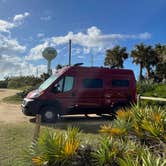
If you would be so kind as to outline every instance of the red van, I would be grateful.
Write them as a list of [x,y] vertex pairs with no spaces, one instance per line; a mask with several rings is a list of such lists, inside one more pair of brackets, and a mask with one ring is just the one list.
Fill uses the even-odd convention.
[[120,69],[113,69],[101,67],[85,67],[76,65],[74,66],[68,66],[61,69],[57,71],[57,73],[53,75],[40,85],[38,89],[31,92],[24,99],[22,105],[22,111],[25,115],[32,116],[38,114],[42,114],[42,120],[48,122],[53,122],[59,115],[70,114],[89,114],[94,113],[100,115],[106,113],[113,113],[115,109],[120,106],[124,106],[136,102],[136,81],[132,70]]

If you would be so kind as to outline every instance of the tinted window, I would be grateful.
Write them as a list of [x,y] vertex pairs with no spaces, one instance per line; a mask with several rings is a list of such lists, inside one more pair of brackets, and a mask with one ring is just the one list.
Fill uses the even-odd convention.
[[65,92],[70,91],[73,87],[74,81],[74,77],[70,76],[65,76],[65,77],[61,79],[58,83],[58,91],[61,92]]
[[65,78],[64,89],[63,90],[64,92],[69,91],[73,88],[74,78],[70,76],[66,76]]
[[100,79],[84,79],[83,82],[83,87],[86,88],[102,88],[103,86],[103,81]]
[[129,85],[129,80],[112,80],[112,86],[117,87],[128,87]]
[[64,78],[60,80],[58,84],[59,85],[58,90],[59,92],[63,92],[63,86]]

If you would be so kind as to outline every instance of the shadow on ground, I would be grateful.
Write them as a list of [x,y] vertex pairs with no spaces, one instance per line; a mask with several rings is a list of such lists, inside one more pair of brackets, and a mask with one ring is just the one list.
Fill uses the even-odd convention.
[[[101,125],[109,123],[113,121],[113,117],[109,115],[105,115],[101,116],[90,117],[80,116],[64,116],[57,120],[54,124],[46,123],[41,123],[42,126],[53,127],[51,128],[60,129],[66,130],[67,128],[72,126],[79,127],[80,130],[85,133],[94,133],[92,134],[98,133]],[[37,118],[33,118],[29,120],[31,123],[35,123],[36,119]]]

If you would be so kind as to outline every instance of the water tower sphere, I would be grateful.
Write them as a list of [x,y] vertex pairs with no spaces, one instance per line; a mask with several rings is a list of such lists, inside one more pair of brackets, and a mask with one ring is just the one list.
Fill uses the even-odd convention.
[[46,47],[42,53],[42,55],[48,62],[47,69],[47,73],[51,74],[51,62],[57,55],[57,51],[52,47],[47,47],[47,49]]
[[50,61],[56,57],[57,55],[57,51],[52,47],[47,47],[47,49],[46,47],[42,53],[42,55],[46,60]]

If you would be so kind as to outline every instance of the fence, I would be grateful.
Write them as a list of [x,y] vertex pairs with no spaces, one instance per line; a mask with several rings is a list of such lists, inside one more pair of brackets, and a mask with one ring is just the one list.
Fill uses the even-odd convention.
[[166,103],[166,98],[153,97],[149,97],[143,96],[138,95],[137,98],[138,104],[140,101],[141,100],[147,100],[160,101],[165,101]]

